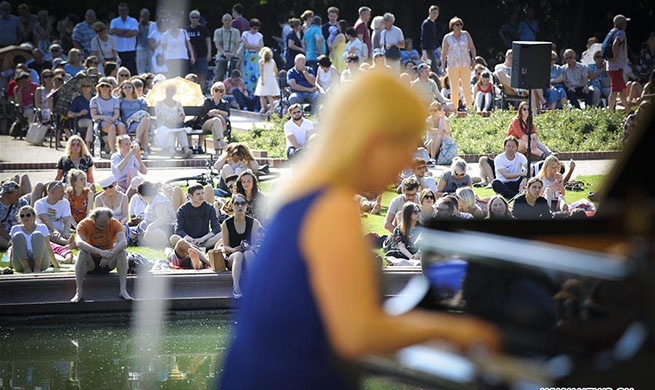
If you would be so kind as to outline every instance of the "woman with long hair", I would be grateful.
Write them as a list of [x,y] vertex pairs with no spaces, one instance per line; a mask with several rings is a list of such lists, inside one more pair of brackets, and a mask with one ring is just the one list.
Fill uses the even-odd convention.
[[455,192],[458,200],[458,208],[461,213],[467,213],[472,215],[476,219],[481,219],[485,216],[483,211],[477,203],[477,198],[473,190],[469,187],[458,188]]
[[564,178],[560,171],[560,161],[556,156],[552,155],[546,158],[537,176],[543,183],[543,189],[541,196],[545,197],[551,210],[556,211],[562,210],[566,211],[568,207],[566,203],[565,196],[566,191],[564,185]]
[[65,197],[69,201],[71,210],[71,223],[72,227],[76,228],[79,222],[88,217],[93,209],[94,193],[86,186],[87,180],[86,175],[83,171],[76,169],[72,169],[70,172],[70,178],[69,187],[66,192]]
[[435,208],[436,198],[434,191],[428,188],[425,188],[420,192],[419,197],[421,214],[418,222],[423,223],[434,217],[435,212],[436,212]]
[[135,134],[135,141],[139,144],[140,149],[144,151],[144,159],[148,159],[149,141],[149,134],[151,125],[150,116],[147,103],[143,98],[139,98],[134,84],[131,80],[127,80],[119,85],[121,122],[125,125],[127,134]]
[[[328,38],[329,53],[329,58],[339,74],[346,69],[345,58],[348,56],[345,53],[347,44],[346,31],[348,30],[349,26],[346,20],[340,19],[336,27],[333,26],[329,29],[334,29]],[[361,58],[361,53],[359,53],[359,57]]]
[[274,108],[274,97],[280,96],[280,91],[278,83],[278,70],[274,60],[273,59],[273,53],[271,49],[267,47],[263,47],[259,52],[260,59],[259,62],[259,76],[254,95],[259,96],[261,105],[260,113],[272,112]]
[[64,154],[59,160],[57,164],[57,173],[55,179],[57,181],[67,182],[68,175],[69,171],[75,168],[83,171],[86,175],[88,182],[92,187],[94,183],[93,170],[94,161],[85,143],[79,135],[73,135],[68,139]]
[[47,98],[54,89],[54,74],[52,70],[48,69],[44,69],[41,73],[40,78],[41,85],[35,90],[34,99],[35,107],[41,110],[41,123],[45,123],[50,122],[52,110],[52,101]]
[[[257,219],[261,222],[265,219],[266,213],[266,206],[267,200],[265,195],[261,191],[259,187],[257,177],[252,171],[248,169],[240,174],[237,178],[234,189],[234,194],[239,194],[243,195],[248,203],[246,213],[247,215]],[[229,215],[233,215],[234,213],[233,203],[234,197],[232,197],[226,204],[223,210]]]
[[487,204],[488,206],[487,215],[486,219],[513,219],[512,213],[508,203],[506,199],[501,195],[497,194],[490,198]]
[[101,78],[96,87],[97,95],[90,99],[90,103],[91,115],[93,120],[98,123],[102,133],[108,134],[108,144],[111,154],[115,153],[116,138],[117,134],[121,135],[126,133],[125,125],[120,120],[120,100],[112,95],[112,91],[113,87],[108,78]]
[[249,169],[253,172],[257,172],[259,170],[259,166],[247,144],[243,143],[230,143],[218,158],[213,167],[220,172],[219,189],[225,191],[229,191],[226,184],[226,179],[233,175],[238,175]]
[[463,316],[417,310],[396,316],[386,314],[380,304],[376,264],[372,261],[371,250],[362,232],[359,207],[353,200],[355,193],[382,192],[408,164],[423,130],[427,109],[418,96],[395,76],[386,72],[367,72],[336,91],[324,108],[321,135],[312,151],[299,157],[285,183],[280,184],[273,216],[256,258],[248,268],[248,277],[235,331],[236,335],[228,352],[220,387],[224,389],[292,388],[337,389],[352,387],[353,383],[340,367],[344,361],[352,362],[371,352],[391,352],[406,346],[435,338],[442,338],[462,347],[478,341],[496,350],[499,338],[496,330],[480,321]]
[[412,202],[407,202],[403,207],[399,225],[395,228],[393,233],[384,243],[385,256],[389,257],[393,257],[410,260],[416,260],[420,259],[420,253],[415,244],[416,238],[413,234],[415,228],[419,222],[422,212],[420,206]]
[[162,36],[161,44],[165,59],[168,72],[168,77],[172,78],[176,76],[184,76],[188,72],[189,66],[195,63],[195,53],[186,30],[178,27],[178,21],[174,18],[169,21],[168,30]]
[[512,135],[518,139],[519,143],[518,152],[525,154],[527,154],[527,149],[528,137],[531,137],[531,153],[538,158],[545,158],[552,154],[551,150],[539,140],[534,123],[532,123],[532,127],[528,130],[528,125],[529,107],[528,102],[524,101],[519,104],[517,114],[510,124],[507,131],[507,136]]

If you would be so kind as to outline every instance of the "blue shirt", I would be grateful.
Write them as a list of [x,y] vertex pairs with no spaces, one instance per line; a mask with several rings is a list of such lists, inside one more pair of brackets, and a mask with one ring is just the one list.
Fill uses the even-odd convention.
[[[595,79],[589,80],[589,85],[596,88],[609,87],[610,85],[609,76],[606,70],[599,75]],[[598,66],[594,63],[587,65],[588,69],[589,69],[589,73],[594,73],[598,71]]]
[[72,35],[72,39],[80,43],[83,49],[85,58],[91,54],[91,41],[95,38],[96,34],[91,25],[86,20],[79,23],[74,27]]
[[140,110],[146,111],[148,110],[146,100],[139,98],[141,99],[132,100],[120,99],[120,116],[122,121],[126,122],[128,118],[136,112]]
[[319,190],[306,195],[283,206],[274,217],[254,261],[248,264],[248,270],[245,275],[244,293],[235,328],[236,336],[229,349],[219,387],[223,390],[250,390],[261,389],[276,390],[299,389],[326,390],[355,388],[341,370],[338,358],[332,349],[319,311],[314,292],[311,287],[307,264],[299,244],[303,223],[309,210],[323,192]]
[[[307,30],[303,38],[305,42],[306,48],[306,57],[307,61],[317,61],[318,56],[326,53],[326,48],[325,39],[323,39],[322,32],[320,27],[316,25],[311,25]],[[320,54],[316,42],[316,38],[319,37],[322,39],[322,46],[320,50]]]
[[536,20],[533,20],[529,22],[526,20],[524,20],[519,23],[518,30],[519,36],[521,41],[536,41],[536,33],[540,31]]
[[77,75],[77,73],[85,69],[83,65],[81,66],[75,67],[69,64],[65,64],[64,69],[69,75],[73,76],[73,77]]
[[[559,77],[564,74],[564,69],[560,66],[556,64],[555,63],[552,67],[551,65],[550,74],[550,78],[551,80],[555,78]],[[557,86],[563,86],[563,82],[561,83],[552,83],[552,85]]]
[[[295,80],[297,85],[303,86],[309,88],[315,87],[306,80],[306,78],[295,66],[289,70],[287,74],[287,82],[290,82],[291,80]],[[308,73],[314,76],[314,71],[309,67],[305,67]]]
[[76,118],[79,119],[91,119],[90,108],[90,102],[82,95],[77,95],[73,100],[68,110],[74,113],[78,113],[83,110],[87,110],[87,114]]

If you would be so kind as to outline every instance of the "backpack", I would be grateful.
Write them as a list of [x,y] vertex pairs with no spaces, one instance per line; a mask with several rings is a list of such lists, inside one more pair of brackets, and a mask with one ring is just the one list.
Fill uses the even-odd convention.
[[614,57],[613,51],[613,47],[614,37],[615,33],[619,31],[619,29],[613,29],[608,33],[603,41],[601,48],[601,56],[605,59],[610,59]]
[[441,143],[438,157],[436,163],[439,165],[447,165],[451,164],[454,158],[458,156],[458,148],[455,142],[452,138],[448,137],[447,138],[443,138]]

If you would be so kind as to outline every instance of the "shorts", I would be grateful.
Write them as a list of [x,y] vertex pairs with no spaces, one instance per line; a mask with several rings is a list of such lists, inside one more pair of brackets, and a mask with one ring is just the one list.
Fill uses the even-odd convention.
[[[99,120],[98,123],[99,130],[102,131],[103,125],[104,127],[104,122],[103,120]],[[119,124],[122,124],[122,122],[118,120],[116,121],[114,121],[113,123],[117,128]]]
[[561,99],[565,99],[567,97],[565,89],[559,86],[553,86],[553,89],[545,89],[544,92],[544,96],[547,102],[550,104],[561,101]]
[[193,65],[190,66],[190,72],[194,73],[197,75],[201,75],[201,74],[206,76],[208,72],[208,65],[206,57],[198,57]]
[[626,84],[623,75],[623,69],[616,70],[609,70],[607,71],[610,77],[611,92],[622,92],[626,88]]
[[112,269],[108,267],[101,267],[100,264],[102,258],[98,256],[94,256],[92,255],[91,257],[94,263],[95,267],[92,271],[88,272],[90,274],[108,274]]

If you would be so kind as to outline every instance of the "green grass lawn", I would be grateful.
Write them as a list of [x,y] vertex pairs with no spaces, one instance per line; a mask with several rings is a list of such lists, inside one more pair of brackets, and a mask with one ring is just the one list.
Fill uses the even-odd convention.
[[[373,232],[380,235],[389,234],[384,228],[385,218],[390,201],[399,194],[391,191],[385,191],[382,196],[382,212],[378,215],[368,214],[360,220],[362,220],[363,229],[365,233]],[[571,203],[587,197],[588,192],[593,192],[598,191],[605,175],[591,175],[589,176],[579,176],[575,179],[585,183],[585,190],[580,192],[567,191],[565,196],[567,203]],[[494,195],[493,190],[484,188],[474,188],[474,192],[481,198],[489,197]]]

